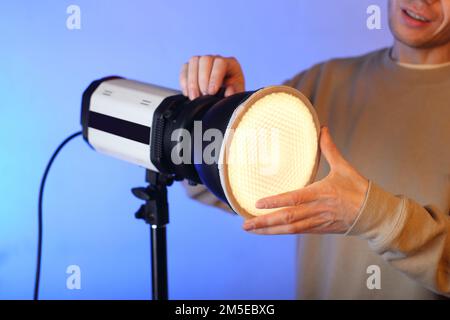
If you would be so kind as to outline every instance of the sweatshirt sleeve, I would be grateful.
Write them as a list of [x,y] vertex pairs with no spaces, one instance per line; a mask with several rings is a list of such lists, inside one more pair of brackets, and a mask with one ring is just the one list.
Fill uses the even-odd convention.
[[356,220],[346,235],[354,235],[368,240],[370,247],[393,266],[411,278],[421,283],[429,289],[439,294],[450,297],[450,216],[432,205],[421,206],[413,200],[401,195],[394,195],[387,192],[371,180],[364,204]]

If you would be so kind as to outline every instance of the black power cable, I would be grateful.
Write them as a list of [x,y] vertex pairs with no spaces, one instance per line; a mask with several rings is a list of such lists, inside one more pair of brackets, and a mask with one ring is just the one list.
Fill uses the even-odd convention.
[[43,194],[46,180],[50,169],[56,157],[63,147],[70,141],[74,138],[82,134],[81,131],[73,134],[66,138],[57,148],[54,152],[47,165],[41,181],[39,193],[38,208],[38,233],[37,256],[37,260],[35,278],[34,297],[33,295],[34,300],[38,300],[39,296],[39,291],[40,275],[41,267],[42,245],[43,223],[42,205],[43,201]]

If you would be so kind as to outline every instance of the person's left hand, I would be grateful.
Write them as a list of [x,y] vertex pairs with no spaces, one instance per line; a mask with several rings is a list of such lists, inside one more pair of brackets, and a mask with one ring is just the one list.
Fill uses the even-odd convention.
[[322,127],[320,137],[320,149],[330,166],[330,172],[325,178],[300,189],[293,191],[260,199],[256,203],[256,207],[261,209],[282,208],[274,212],[247,220],[242,227],[247,231],[259,234],[286,234],[309,233],[345,233],[353,224],[362,206],[368,189],[369,181],[360,174],[343,158],[333,141],[327,127]]

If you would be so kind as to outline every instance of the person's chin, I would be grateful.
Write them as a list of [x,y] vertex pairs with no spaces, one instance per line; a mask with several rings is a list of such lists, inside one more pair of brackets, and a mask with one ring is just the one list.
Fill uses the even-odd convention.
[[399,41],[409,46],[414,48],[418,48],[427,47],[429,42],[433,39],[432,32],[424,31],[420,32],[414,31],[409,30],[402,27],[398,27],[393,33],[395,38]]

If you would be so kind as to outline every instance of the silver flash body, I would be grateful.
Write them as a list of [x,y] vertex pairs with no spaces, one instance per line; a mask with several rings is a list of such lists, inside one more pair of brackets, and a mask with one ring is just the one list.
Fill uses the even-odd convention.
[[82,114],[83,136],[96,151],[130,162],[151,170],[158,171],[150,156],[152,124],[155,111],[164,99],[171,96],[177,95],[181,92],[171,89],[117,77],[108,77],[93,82],[86,90],[83,95],[82,108]]

